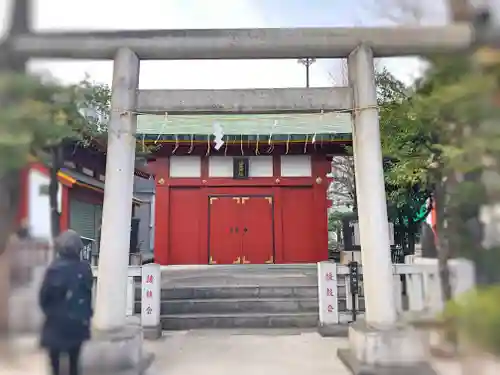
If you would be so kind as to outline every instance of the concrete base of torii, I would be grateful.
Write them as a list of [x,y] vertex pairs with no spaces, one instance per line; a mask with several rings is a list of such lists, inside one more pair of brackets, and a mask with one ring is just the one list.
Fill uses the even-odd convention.
[[422,338],[422,333],[411,327],[403,324],[385,328],[373,328],[363,320],[359,320],[351,325],[349,329],[349,349],[339,349],[337,354],[340,360],[356,375],[398,375],[402,374],[409,375],[435,375],[434,369],[426,362],[427,349]]
[[96,331],[92,332],[92,339],[86,343],[82,351],[81,364],[82,372],[86,374],[107,374],[136,375],[143,374],[153,361],[154,355],[143,352],[143,333],[138,318],[130,318],[126,326],[119,330],[102,332]]
[[161,324],[156,325],[158,326],[152,327],[142,327],[142,330],[144,339],[149,340],[157,340],[161,338],[162,336],[162,329]]

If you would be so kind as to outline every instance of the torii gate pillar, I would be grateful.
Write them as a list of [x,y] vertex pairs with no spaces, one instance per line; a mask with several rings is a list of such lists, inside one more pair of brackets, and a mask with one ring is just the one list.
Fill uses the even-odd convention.
[[133,183],[136,139],[137,117],[135,113],[137,92],[139,81],[140,62],[138,56],[128,48],[120,48],[117,53],[114,62],[112,89],[111,112],[108,134],[105,187],[98,272],[97,285],[96,311],[93,321],[94,327],[100,331],[111,331],[122,328],[126,325],[126,302],[131,222],[132,213]]
[[389,232],[380,135],[373,57],[373,50],[365,45],[359,45],[348,57],[349,80],[353,93],[354,102],[353,117],[353,141],[356,181],[356,186],[362,254],[363,280],[365,304],[365,318],[352,324],[349,329],[349,349],[339,349],[338,356],[354,374],[369,373],[401,373],[416,369],[420,373],[428,373],[425,358],[426,352],[421,339],[415,331],[397,324],[397,316],[393,280],[393,270],[390,252]]
[[392,326],[396,320],[396,308],[393,290],[393,281],[392,262],[390,252],[389,229],[383,167],[377,98],[375,80],[373,52],[369,47],[361,45],[348,56],[348,69],[350,85],[353,91],[354,104],[353,117],[353,145],[356,180],[356,194],[358,206],[358,217],[360,229],[360,242],[362,250],[363,279],[366,313],[365,318],[367,323],[376,326]]
[[144,354],[142,343],[143,335],[141,327],[137,322],[127,321],[126,309],[127,284],[132,208],[133,186],[137,120],[135,112],[140,62],[136,53],[126,48],[120,48],[115,55],[112,88],[111,115],[108,132],[105,186],[96,298],[92,340],[85,345],[82,356],[82,368],[88,372],[105,373],[116,373],[125,369],[131,374],[140,374],[152,359]]

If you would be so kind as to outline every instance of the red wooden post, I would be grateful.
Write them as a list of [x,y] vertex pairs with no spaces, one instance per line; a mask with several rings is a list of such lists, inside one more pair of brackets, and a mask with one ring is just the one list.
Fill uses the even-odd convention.
[[156,185],[155,208],[155,222],[154,253],[155,262],[164,265],[169,264],[169,241],[170,219],[170,204],[169,163],[168,157],[163,159],[159,159],[155,162],[154,167],[156,174],[155,179]]

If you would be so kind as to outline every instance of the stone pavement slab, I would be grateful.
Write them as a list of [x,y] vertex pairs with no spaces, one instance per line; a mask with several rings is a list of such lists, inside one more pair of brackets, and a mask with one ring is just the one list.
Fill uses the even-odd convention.
[[[458,361],[451,359],[443,359],[433,358],[430,362],[437,375],[462,375],[463,373],[461,365]],[[484,375],[479,373],[478,375]]]
[[38,349],[38,338],[31,335],[28,335],[19,337],[8,342],[4,342],[0,351],[0,375],[49,375],[46,357],[42,351]]
[[[348,344],[347,338],[323,338],[314,330],[284,329],[239,329],[237,330],[203,330],[164,332],[162,338],[156,341],[145,341],[145,351],[154,353],[156,357],[154,363],[145,375],[185,375],[189,374],[218,375],[312,375],[319,374],[346,375],[350,374],[337,357],[337,348],[346,348]],[[48,375],[47,358],[37,347],[37,340],[33,337],[19,338],[15,344],[17,355],[11,355],[7,358],[0,358],[1,365],[0,375]]]
[[317,332],[292,329],[266,330],[240,330],[199,330],[179,332],[164,332],[162,339],[156,342],[148,342],[146,346],[147,350],[155,353],[156,359],[152,367],[148,370],[147,375],[184,375],[189,374],[220,375],[268,375],[311,375],[318,374],[349,375],[348,371],[336,356],[337,348],[344,348],[348,346],[347,338],[322,338]]

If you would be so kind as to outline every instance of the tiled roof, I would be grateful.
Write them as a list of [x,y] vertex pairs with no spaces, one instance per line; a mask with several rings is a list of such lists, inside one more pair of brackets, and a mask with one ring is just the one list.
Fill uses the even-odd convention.
[[[105,183],[95,178],[91,177],[79,172],[66,168],[62,168],[60,171],[76,180],[78,183],[90,186],[98,189],[104,191]],[[142,200],[134,196],[133,199],[134,203],[142,203]]]

